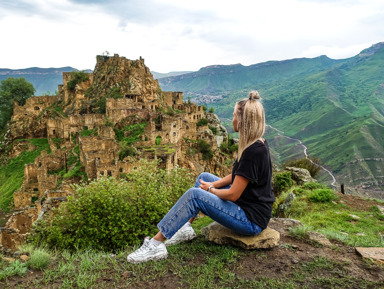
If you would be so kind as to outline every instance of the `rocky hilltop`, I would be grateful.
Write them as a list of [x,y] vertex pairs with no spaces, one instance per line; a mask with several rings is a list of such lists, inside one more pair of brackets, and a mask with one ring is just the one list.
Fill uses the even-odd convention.
[[112,57],[97,55],[97,63],[93,73],[79,72],[63,72],[63,84],[58,86],[58,94],[52,96],[30,97],[22,107],[14,102],[14,112],[3,142],[3,154],[10,159],[15,158],[26,151],[35,151],[36,145],[31,140],[47,141],[48,145],[32,163],[25,164],[23,184],[13,195],[14,208],[20,211],[9,220],[5,229],[1,229],[1,244],[6,247],[14,248],[24,240],[29,229],[40,213],[64,199],[68,195],[73,193],[71,185],[105,176],[122,177],[135,167],[140,158],[158,159],[160,166],[168,170],[176,166],[186,167],[196,174],[207,170],[219,175],[229,174],[230,167],[225,164],[229,156],[218,149],[223,142],[228,142],[228,134],[215,114],[207,112],[205,107],[183,101],[183,94],[179,92],[166,92],[161,90],[158,81],[154,79],[149,69],[144,63],[144,59],[130,60],[116,54]]

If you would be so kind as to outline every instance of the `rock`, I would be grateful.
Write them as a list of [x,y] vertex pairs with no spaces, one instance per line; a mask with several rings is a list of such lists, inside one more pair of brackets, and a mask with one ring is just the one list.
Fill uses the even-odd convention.
[[268,227],[269,227],[277,231],[281,234],[283,235],[287,232],[289,228],[297,226],[302,226],[302,223],[299,221],[294,219],[284,218],[271,218],[269,222]]
[[370,247],[356,247],[355,249],[358,254],[365,258],[374,260],[376,263],[384,265],[384,248]]
[[308,170],[303,168],[290,167],[286,167],[285,170],[291,171],[292,175],[292,179],[298,184],[301,185],[308,182],[315,182],[317,181],[313,178],[311,176]]
[[292,205],[292,203],[295,198],[296,197],[294,193],[290,192],[283,203],[279,205],[276,212],[277,216],[282,217],[284,217],[285,216],[287,211],[289,210]]
[[383,216],[384,214],[384,206],[377,205],[377,207],[381,213]]
[[30,257],[26,255],[22,255],[19,257],[22,261],[27,262],[30,258]]
[[361,218],[357,216],[352,214],[347,215],[349,216],[354,220],[358,220]]
[[220,245],[230,244],[245,249],[265,249],[272,248],[278,246],[280,238],[280,234],[275,230],[268,227],[259,234],[255,236],[247,236],[238,234],[216,222],[214,222],[209,225],[201,230],[201,232],[205,237],[208,240]]
[[307,233],[309,240],[310,240],[319,244],[323,246],[329,247],[333,245],[332,244],[324,235],[317,232],[308,231]]
[[10,263],[15,261],[15,259],[10,257],[4,257],[1,259]]

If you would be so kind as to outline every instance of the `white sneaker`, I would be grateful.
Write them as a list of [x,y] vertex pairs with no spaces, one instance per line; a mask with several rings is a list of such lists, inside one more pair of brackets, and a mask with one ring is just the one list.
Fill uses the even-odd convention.
[[133,263],[137,263],[146,262],[150,260],[159,260],[166,259],[168,255],[168,253],[164,243],[162,243],[158,245],[157,246],[151,243],[149,237],[146,237],[142,246],[134,252],[128,255],[127,260],[128,262]]
[[178,244],[184,241],[186,241],[194,239],[196,236],[196,234],[191,226],[186,226],[181,228],[168,240],[164,242],[165,246],[169,246]]

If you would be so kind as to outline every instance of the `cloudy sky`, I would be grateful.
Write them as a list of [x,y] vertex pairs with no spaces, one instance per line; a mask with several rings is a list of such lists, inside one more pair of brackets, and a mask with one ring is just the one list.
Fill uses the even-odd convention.
[[241,63],[247,65],[273,60],[279,60],[303,57],[315,57],[323,54],[336,59],[351,57],[375,43],[384,41],[384,1],[380,0],[190,0],[41,0],[0,0],[0,28],[1,34],[0,57],[0,68],[57,67],[70,66],[80,69],[94,69],[97,55],[107,51],[112,55],[116,53],[131,59],[138,59],[141,55],[150,69],[157,72],[184,71],[188,70],[193,71],[208,65]]

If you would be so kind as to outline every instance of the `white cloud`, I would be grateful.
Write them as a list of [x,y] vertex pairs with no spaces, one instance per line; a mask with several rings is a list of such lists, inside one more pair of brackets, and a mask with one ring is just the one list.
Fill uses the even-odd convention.
[[209,0],[182,1],[176,0],[136,0],[124,1],[112,0],[108,1],[92,0],[37,0],[32,2],[24,0],[2,0],[0,4],[0,27],[5,45],[0,45],[0,67],[23,68],[34,66],[45,67],[73,66],[80,69],[93,68],[95,63],[95,56],[106,50],[133,59],[143,56],[151,70],[162,72],[178,70],[196,70],[206,65],[240,63],[247,65],[270,60],[278,60],[301,57],[314,57],[325,54],[332,58],[344,58],[353,56],[374,43],[384,41],[384,2],[377,0],[341,0],[337,1],[303,0],[275,0],[267,1],[245,0]]

